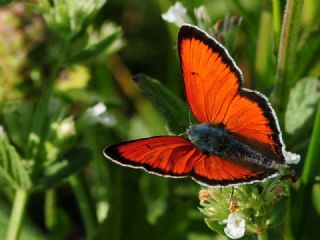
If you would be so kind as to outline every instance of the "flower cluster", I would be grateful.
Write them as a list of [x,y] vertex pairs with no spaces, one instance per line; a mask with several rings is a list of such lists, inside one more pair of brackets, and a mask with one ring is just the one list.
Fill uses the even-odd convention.
[[276,227],[280,225],[283,219],[285,208],[285,201],[288,194],[285,182],[280,179],[280,177],[276,177],[259,183],[220,188],[207,188],[200,191],[199,196],[201,208],[201,212],[206,216],[205,220],[208,226],[215,231],[226,235],[232,239],[237,239],[243,237],[244,235],[261,234],[267,231],[268,228]]

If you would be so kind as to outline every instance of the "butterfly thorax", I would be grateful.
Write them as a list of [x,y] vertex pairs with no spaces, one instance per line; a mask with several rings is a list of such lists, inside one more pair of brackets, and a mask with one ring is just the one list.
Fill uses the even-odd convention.
[[187,133],[190,140],[196,147],[199,150],[206,154],[219,156],[228,159],[238,162],[244,163],[253,166],[262,167],[266,169],[275,169],[275,162],[270,159],[248,145],[238,140],[236,136],[225,129],[223,125],[217,125],[205,123],[190,126]]

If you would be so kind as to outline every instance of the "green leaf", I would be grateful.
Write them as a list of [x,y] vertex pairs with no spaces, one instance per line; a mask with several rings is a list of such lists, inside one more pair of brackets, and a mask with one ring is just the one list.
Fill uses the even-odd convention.
[[286,199],[282,198],[281,200],[269,206],[268,210],[266,212],[268,216],[269,214],[268,221],[267,219],[270,228],[274,228],[279,227],[282,223],[283,222],[286,210],[287,210],[286,205],[287,202]]
[[219,223],[218,221],[209,219],[210,218],[205,218],[205,221],[208,227],[214,231],[219,233],[223,235],[225,235],[224,232],[224,226],[220,224]]
[[47,189],[56,185],[60,183],[73,174],[84,168],[88,163],[91,158],[91,154],[88,150],[81,148],[77,148],[71,150],[65,155],[64,160],[55,162],[49,166],[45,166],[41,176],[39,178],[35,187],[35,190],[40,190]]
[[23,158],[22,160],[15,148],[9,141],[7,137],[4,133],[0,131],[0,178],[9,186],[15,189],[20,188],[27,189],[31,189],[32,183],[30,177],[23,163]]
[[25,150],[25,145],[28,139],[33,117],[33,105],[29,103],[23,102],[15,102],[6,105],[3,113],[4,121],[5,125],[8,130],[8,134],[15,145],[21,150]]
[[106,49],[110,47],[113,44],[120,38],[121,34],[121,30],[122,29],[118,28],[110,34],[106,36],[101,40],[87,47],[82,51],[79,53],[72,56],[68,59],[65,61],[69,64],[72,64],[81,62],[87,60],[92,57],[94,57],[101,53]]
[[167,120],[168,126],[171,132],[178,134],[184,133],[190,124],[188,119],[189,113],[189,109],[187,105],[182,100],[177,97],[156,80],[152,79],[145,75],[138,75],[134,77],[134,81],[146,96],[150,99],[153,104],[165,118]]
[[312,128],[312,120],[314,116],[316,110],[317,104],[320,99],[320,79],[313,77],[308,77],[299,81],[292,89],[289,96],[289,99],[286,113],[285,114],[285,129],[288,134],[295,134],[299,129],[303,129],[303,132],[307,133],[309,132],[305,130]]
[[320,49],[320,43],[319,38],[320,30],[318,30],[313,32],[309,35],[307,40],[306,40],[301,48],[298,53],[297,62],[296,66],[297,66],[295,73],[296,73],[297,77],[301,77],[305,75],[310,69],[311,68],[315,66],[315,64],[314,64],[318,59],[318,53]]

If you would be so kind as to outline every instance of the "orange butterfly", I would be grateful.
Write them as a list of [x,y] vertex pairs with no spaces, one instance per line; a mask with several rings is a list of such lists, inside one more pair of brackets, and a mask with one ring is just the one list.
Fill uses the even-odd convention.
[[109,159],[121,165],[136,168],[142,168],[154,174],[172,177],[191,177],[200,184],[214,186],[222,186],[257,181],[276,174],[278,167],[285,162],[284,155],[284,147],[276,117],[273,110],[265,96],[258,92],[246,89],[241,87],[243,81],[241,72],[223,46],[203,31],[196,27],[184,24],[180,29],[178,37],[178,47],[181,70],[184,82],[186,97],[192,112],[199,124],[192,125],[187,129],[188,139],[180,136],[158,136],[121,143],[107,147],[104,151],[104,155]]

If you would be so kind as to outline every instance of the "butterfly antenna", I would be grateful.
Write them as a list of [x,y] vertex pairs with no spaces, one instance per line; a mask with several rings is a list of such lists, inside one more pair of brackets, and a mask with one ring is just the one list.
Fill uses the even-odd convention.
[[184,132],[177,135],[180,136],[187,135],[187,131]]
[[192,123],[191,118],[191,112],[189,108],[188,113],[189,124],[191,127]]

